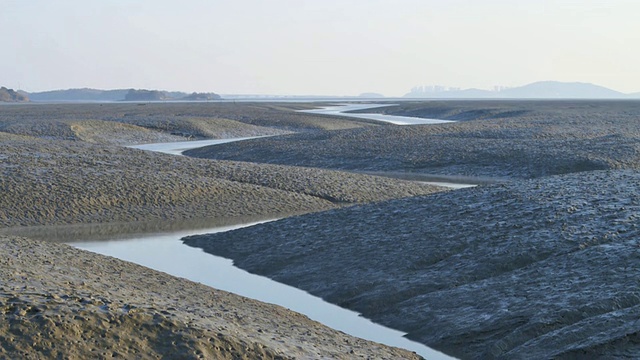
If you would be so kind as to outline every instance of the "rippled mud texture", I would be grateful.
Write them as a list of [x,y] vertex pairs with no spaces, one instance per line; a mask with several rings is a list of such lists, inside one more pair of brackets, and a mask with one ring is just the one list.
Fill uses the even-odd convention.
[[348,130],[308,132],[264,139],[249,143],[236,143],[187,151],[189,156],[351,170],[423,173],[456,176],[519,179],[586,171],[627,168],[640,169],[640,101],[427,101],[416,103],[402,103],[398,106],[370,109],[364,111],[401,115],[456,120],[460,122],[437,125],[363,127]]
[[[408,331],[413,338],[463,358],[639,357],[637,332],[638,304],[637,216],[639,101],[488,102],[410,102],[374,111],[460,120],[453,124],[404,127],[359,120],[292,112],[311,107],[303,104],[132,104],[26,105],[0,107],[0,232],[14,227],[95,223],[136,228],[155,222],[239,218],[284,212],[288,214],[330,210],[212,237],[220,254],[235,258],[238,265],[293,284],[391,326]],[[52,248],[23,239],[5,237],[0,244],[2,276],[0,299],[4,311],[2,356],[24,357],[36,351],[34,359],[78,346],[79,358],[114,356],[91,351],[116,340],[125,344],[116,355],[178,351],[204,357],[246,353],[271,358],[284,353],[303,358],[287,339],[282,342],[252,323],[232,329],[233,338],[219,329],[250,318],[278,325],[287,315],[266,310],[245,317],[247,300],[230,300],[233,316],[228,324],[202,325],[216,306],[212,296],[198,292],[175,298],[177,280],[101,257],[87,257],[66,247]],[[332,168],[387,173],[439,174],[445,176],[512,179],[511,183],[418,197],[441,189],[393,180],[308,167]],[[192,139],[293,133],[287,135],[218,146],[190,154],[233,161],[217,161],[148,153],[112,145]],[[310,346],[329,342],[326,358],[361,354],[331,335],[311,335]],[[378,357],[381,348],[367,344],[361,356]],[[195,301],[188,316],[181,318],[179,305]],[[153,295],[134,301],[139,291],[151,291]]]
[[329,301],[362,313],[377,322],[408,332],[409,337],[444,352],[467,359],[640,357],[640,322],[640,290],[637,280],[640,276],[640,193],[640,174],[633,170],[580,173],[488,186],[359,206],[296,217],[222,234],[213,234],[187,238],[186,243],[234,260],[237,266],[308,291]]
[[123,222],[264,216],[273,217],[277,215],[324,210],[349,204],[430,193],[441,189],[429,186],[383,178],[342,172],[236,162],[201,160],[112,146],[88,144],[81,142],[27,138],[14,135],[5,135],[0,152],[0,227],[6,227],[90,223]]

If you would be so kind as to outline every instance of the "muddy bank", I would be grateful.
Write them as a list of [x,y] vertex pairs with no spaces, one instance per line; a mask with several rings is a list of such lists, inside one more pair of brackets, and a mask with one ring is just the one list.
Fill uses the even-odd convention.
[[596,171],[488,186],[359,206],[290,218],[228,233],[187,238],[186,243],[234,260],[237,266],[308,291],[333,303],[358,311],[377,322],[408,332],[409,337],[449,354],[465,358],[560,358],[640,357],[640,345],[635,336],[639,331],[640,297],[637,286],[640,269],[637,220],[640,216],[640,198],[636,191],[640,183],[640,173],[633,171]]
[[611,101],[543,102],[531,101],[455,102],[426,102],[402,104],[397,107],[377,108],[372,111],[397,115],[418,116],[468,121],[437,125],[367,127],[347,130],[295,134],[263,139],[249,143],[237,143],[187,151],[186,155],[206,158],[248,161],[363,171],[410,172],[452,176],[522,179],[584,171],[627,168],[640,169],[640,131],[636,125],[640,112],[640,101]]
[[153,359],[168,357],[214,359],[373,358],[396,359],[419,359],[416,354],[352,337],[328,328],[301,315],[277,306],[262,303],[171,276],[129,263],[60,245],[13,237],[0,237],[0,307],[3,319],[0,323],[0,357],[30,359],[53,358],[80,359],[130,358]]
[[9,135],[0,149],[0,227],[73,224],[86,223],[123,223],[165,220],[184,220],[257,216],[272,217],[276,214],[302,213],[329,209],[349,204],[430,193],[442,189],[378,177],[304,168],[194,159],[106,145],[96,145],[79,142],[36,139]]

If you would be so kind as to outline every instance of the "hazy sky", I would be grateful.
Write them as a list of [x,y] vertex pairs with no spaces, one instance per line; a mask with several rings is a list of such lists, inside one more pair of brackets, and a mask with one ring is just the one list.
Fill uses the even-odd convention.
[[82,1],[78,0],[0,0],[0,85],[32,91],[86,87],[109,89],[118,88],[148,88],[199,92],[338,95],[356,95],[363,92],[379,92],[391,97],[403,95],[416,85],[440,84],[448,86],[490,88],[494,85],[516,86],[542,80],[591,82],[625,92],[640,92],[640,0],[409,0],[139,0]]

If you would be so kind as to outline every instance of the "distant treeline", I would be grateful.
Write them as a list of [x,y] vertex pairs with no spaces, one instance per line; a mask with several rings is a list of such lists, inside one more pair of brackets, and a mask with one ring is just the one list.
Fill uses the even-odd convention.
[[187,101],[193,101],[216,100],[221,99],[220,95],[213,93],[198,93],[172,92],[156,90],[146,90],[126,89],[106,90],[84,88],[80,89],[75,89],[57,90],[42,92],[22,93],[33,101],[178,101],[182,100]]

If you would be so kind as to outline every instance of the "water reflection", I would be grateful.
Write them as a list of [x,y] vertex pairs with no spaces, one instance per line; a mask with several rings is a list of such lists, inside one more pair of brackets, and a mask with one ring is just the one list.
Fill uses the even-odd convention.
[[158,152],[175,155],[182,155],[182,152],[192,149],[208,146],[252,139],[263,137],[271,136],[270,134],[265,136],[258,136],[234,138],[218,139],[200,140],[176,142],[159,143],[155,143],[136,145],[129,146],[127,147],[138,149]]

